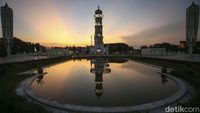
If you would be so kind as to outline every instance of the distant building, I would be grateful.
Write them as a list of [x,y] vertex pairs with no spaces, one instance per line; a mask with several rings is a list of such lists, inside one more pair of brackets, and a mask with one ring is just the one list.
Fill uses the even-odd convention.
[[179,47],[182,48],[186,48],[187,44],[186,45],[186,41],[180,41],[180,43]]
[[46,50],[47,54],[47,56],[54,57],[68,56],[69,54],[69,49],[57,48],[55,49],[48,49]]
[[98,6],[98,8],[95,12],[94,18],[95,16],[95,27],[94,42],[94,47],[91,49],[91,53],[97,55],[102,55],[107,53],[106,51],[108,50],[104,47],[103,36],[103,27],[102,22],[103,16],[102,12],[103,13],[99,8]]
[[141,55],[141,49],[134,49],[133,51],[133,55]]
[[5,6],[2,6],[1,9],[1,18],[2,28],[2,32],[4,40],[4,42],[7,52],[7,56],[10,56],[11,52],[11,48],[13,44],[13,12],[11,8],[9,7],[8,6],[6,2]]
[[194,5],[194,1],[191,5],[191,6],[188,7],[186,11],[186,36],[187,44],[189,48],[189,54],[192,54],[193,52],[194,47],[196,43],[198,34],[199,18],[199,6],[195,4]]
[[166,49],[164,48],[144,48],[146,49],[142,49],[142,56],[165,56],[166,54]]
[[133,48],[128,45],[124,43],[107,43],[109,44],[104,44],[105,49],[106,47],[107,54],[129,54],[131,50],[132,52]]

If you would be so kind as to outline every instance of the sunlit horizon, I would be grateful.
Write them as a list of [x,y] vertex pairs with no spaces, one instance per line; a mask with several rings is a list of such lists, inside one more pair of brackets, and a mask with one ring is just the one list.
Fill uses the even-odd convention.
[[[21,0],[16,1],[12,0],[2,0],[4,1],[0,1],[0,6],[4,6],[7,1],[8,5],[13,9],[14,15],[14,36],[22,40],[36,43],[40,43],[47,46],[82,46],[91,45],[91,38],[94,34],[94,13],[98,6],[99,5],[104,14],[103,23],[103,27],[104,43],[126,43],[131,46],[136,47],[144,45],[149,45],[157,43],[168,42],[174,44],[179,44],[179,41],[185,40],[185,20],[186,8],[191,5],[192,1],[186,0],[172,0],[174,1],[160,0],[157,1],[151,0],[93,0],[46,0],[42,1],[38,0],[31,1]],[[193,0],[195,3],[200,5],[200,1],[197,0]],[[0,37],[2,37],[2,31],[0,27]],[[199,40],[200,35],[199,33],[198,40]]]

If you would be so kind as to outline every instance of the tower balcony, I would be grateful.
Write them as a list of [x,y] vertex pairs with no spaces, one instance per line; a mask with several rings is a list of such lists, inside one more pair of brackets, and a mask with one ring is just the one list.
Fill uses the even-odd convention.
[[102,26],[102,23],[97,22],[96,21],[95,26]]

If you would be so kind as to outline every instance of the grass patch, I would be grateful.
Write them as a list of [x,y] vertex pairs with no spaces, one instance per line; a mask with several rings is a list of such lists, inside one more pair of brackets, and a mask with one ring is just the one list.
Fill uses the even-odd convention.
[[46,59],[34,61],[28,61],[19,63],[15,63],[5,64],[0,65],[0,74],[1,72],[0,79],[0,112],[3,113],[49,113],[49,112],[39,105],[34,103],[27,102],[26,98],[22,97],[17,95],[15,91],[16,87],[21,81],[30,76],[31,75],[17,75],[17,73],[25,71],[36,68],[39,66],[46,66],[52,64],[70,59],[72,57],[64,57],[60,58],[56,58]]

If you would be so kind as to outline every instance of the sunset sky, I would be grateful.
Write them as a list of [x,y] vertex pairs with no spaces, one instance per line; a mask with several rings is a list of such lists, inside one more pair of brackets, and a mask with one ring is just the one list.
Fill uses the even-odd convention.
[[[186,8],[191,5],[192,1],[200,5],[200,0],[5,0],[0,0],[0,6],[4,6],[6,1],[7,1],[9,6],[13,9],[14,13],[14,36],[19,38],[25,41],[37,42],[45,44],[49,44],[52,46],[73,46],[71,45],[81,46],[90,45],[90,38],[94,33],[94,13],[98,6],[99,5],[102,10],[104,15],[103,22],[104,43],[124,42],[134,47],[138,47],[142,45],[148,45],[161,42],[168,42],[178,44],[180,40],[185,40],[185,28],[186,12]],[[2,37],[2,31],[0,26],[0,37]],[[200,32],[197,39],[200,40]]]

